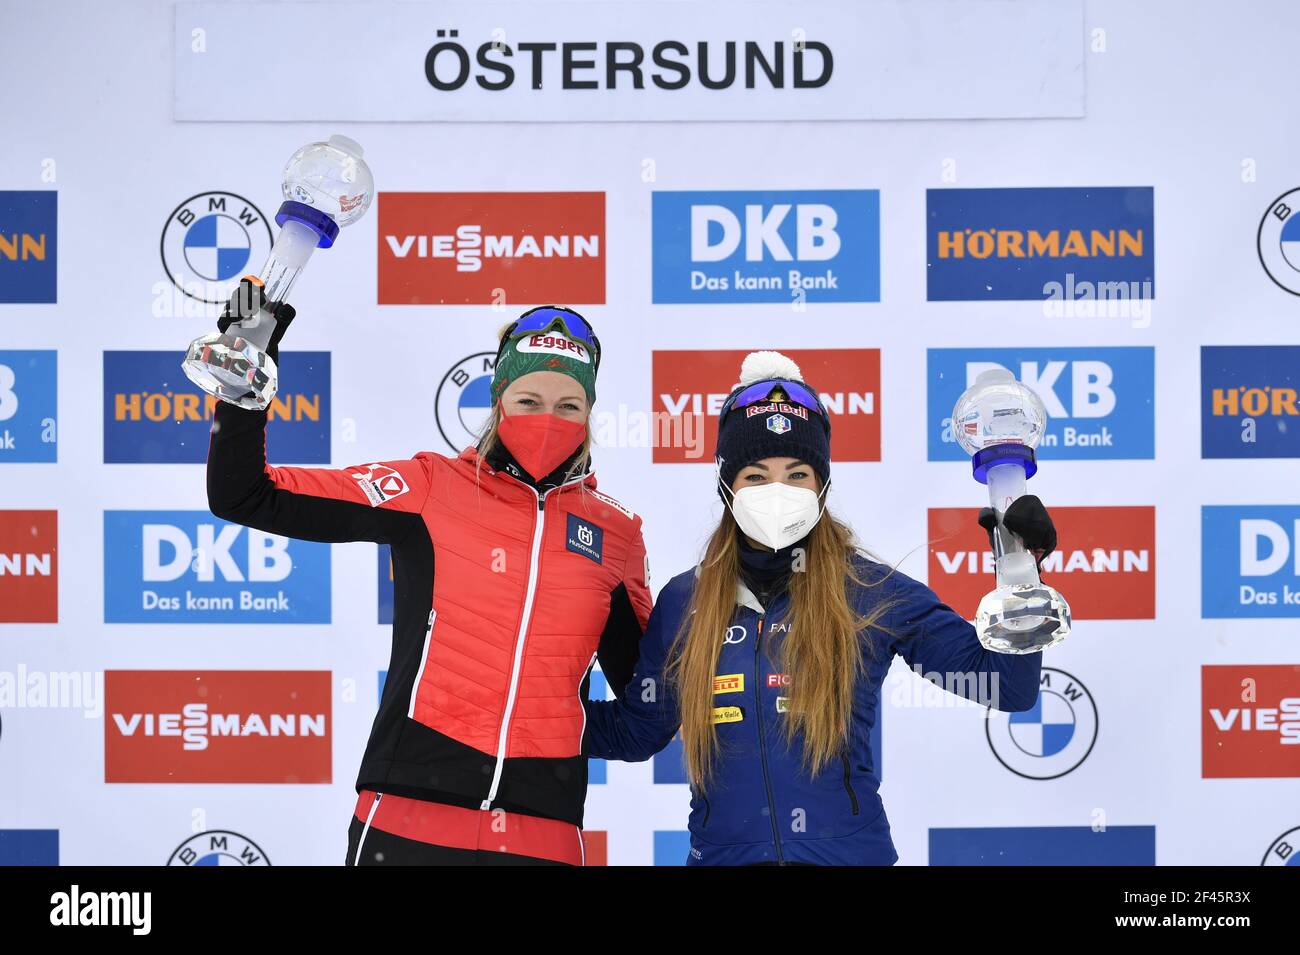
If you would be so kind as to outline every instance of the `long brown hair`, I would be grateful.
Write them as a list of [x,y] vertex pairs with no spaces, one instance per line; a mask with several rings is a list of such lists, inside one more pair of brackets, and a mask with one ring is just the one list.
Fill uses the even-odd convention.
[[[805,769],[813,776],[843,751],[849,729],[855,684],[865,671],[860,631],[870,627],[883,631],[879,622],[890,606],[879,600],[865,617],[854,609],[850,591],[856,586],[878,586],[881,580],[865,581],[854,561],[857,549],[850,529],[826,511],[807,538],[801,554],[796,550],[789,587],[790,607],[780,622],[789,623],[781,646],[779,667],[790,678],[785,727],[787,745],[802,733],[802,758]],[[670,651],[667,675],[679,702],[685,762],[689,781],[702,789],[710,781],[719,744],[713,720],[715,675],[726,632],[735,612],[740,567],[737,523],[728,508],[707,543],[688,608]]]

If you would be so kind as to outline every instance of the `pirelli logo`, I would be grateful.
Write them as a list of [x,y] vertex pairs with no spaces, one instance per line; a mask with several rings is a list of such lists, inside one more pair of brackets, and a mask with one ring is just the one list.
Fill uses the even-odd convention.
[[725,706],[713,708],[713,724],[741,722],[744,718],[743,709],[738,706]]
[[715,695],[729,693],[744,691],[744,674],[716,675],[713,682],[713,691]]

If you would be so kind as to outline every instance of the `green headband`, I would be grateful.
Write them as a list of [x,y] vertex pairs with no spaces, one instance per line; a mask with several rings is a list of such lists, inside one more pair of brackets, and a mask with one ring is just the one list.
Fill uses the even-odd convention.
[[595,403],[595,357],[586,345],[569,338],[556,328],[545,332],[529,332],[509,340],[502,350],[496,362],[491,391],[494,401],[498,400],[510,383],[530,373],[538,371],[552,371],[567,375],[582,385],[590,405]]

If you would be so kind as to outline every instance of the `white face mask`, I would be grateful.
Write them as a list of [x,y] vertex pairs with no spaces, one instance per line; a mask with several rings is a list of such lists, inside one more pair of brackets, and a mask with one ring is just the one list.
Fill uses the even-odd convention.
[[730,495],[729,507],[742,532],[752,539],[776,550],[789,546],[807,535],[819,521],[822,513],[822,499],[831,484],[828,480],[820,495],[809,488],[801,488],[778,482],[745,487]]

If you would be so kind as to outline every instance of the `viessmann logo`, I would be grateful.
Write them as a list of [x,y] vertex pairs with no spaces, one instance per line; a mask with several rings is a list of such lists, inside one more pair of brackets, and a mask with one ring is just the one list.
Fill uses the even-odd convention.
[[732,303],[875,302],[880,300],[880,202],[877,190],[793,190],[785,191],[654,192],[653,197],[653,303]]
[[105,783],[331,783],[331,674],[327,671],[109,671],[105,672]]
[[952,433],[951,412],[959,396],[985,370],[1000,368],[1008,370],[1037,393],[1049,414],[1048,425],[1037,452],[1041,459],[1151,459],[1154,454],[1154,349],[1149,347],[1117,347],[1113,348],[1067,348],[929,349],[928,356],[929,460],[970,460]]
[[603,193],[576,192],[568,193],[380,193],[378,197],[379,259],[378,268],[378,304],[540,304],[544,303],[599,304],[605,301],[605,210]]
[[1202,666],[1202,775],[1206,778],[1261,778],[1300,777],[1300,664],[1218,666]]
[[[1062,593],[1070,604],[1074,619],[1155,619],[1155,508],[1146,506],[1088,507],[1050,507],[1062,546],[1042,563],[1042,578]],[[995,565],[985,531],[975,522],[971,508],[933,508],[928,511],[929,584],[943,600],[968,619],[973,619],[981,598],[995,586]]]
[[[718,415],[737,378],[746,351],[715,350],[655,351],[652,356],[652,403],[655,428],[652,459],[655,463],[694,462],[713,463],[712,450],[716,445]],[[835,461],[879,461],[881,457],[880,422],[880,353],[878,349],[784,349],[819,393],[832,418],[831,453]]]
[[328,544],[295,540],[219,520],[202,511],[104,511],[105,623],[330,623],[330,551]]
[[58,516],[54,510],[0,510],[0,623],[53,623],[58,621]]
[[927,271],[929,301],[984,300],[1119,300],[1154,298],[1154,190],[1150,187],[927,189]]
[[[202,393],[183,373],[175,351],[105,351],[103,358],[103,442],[105,463],[204,463],[207,458],[216,399]],[[294,352],[281,355],[280,376],[287,385],[276,394],[267,412],[272,432],[270,446],[277,464],[329,464],[330,458],[330,352]]]

